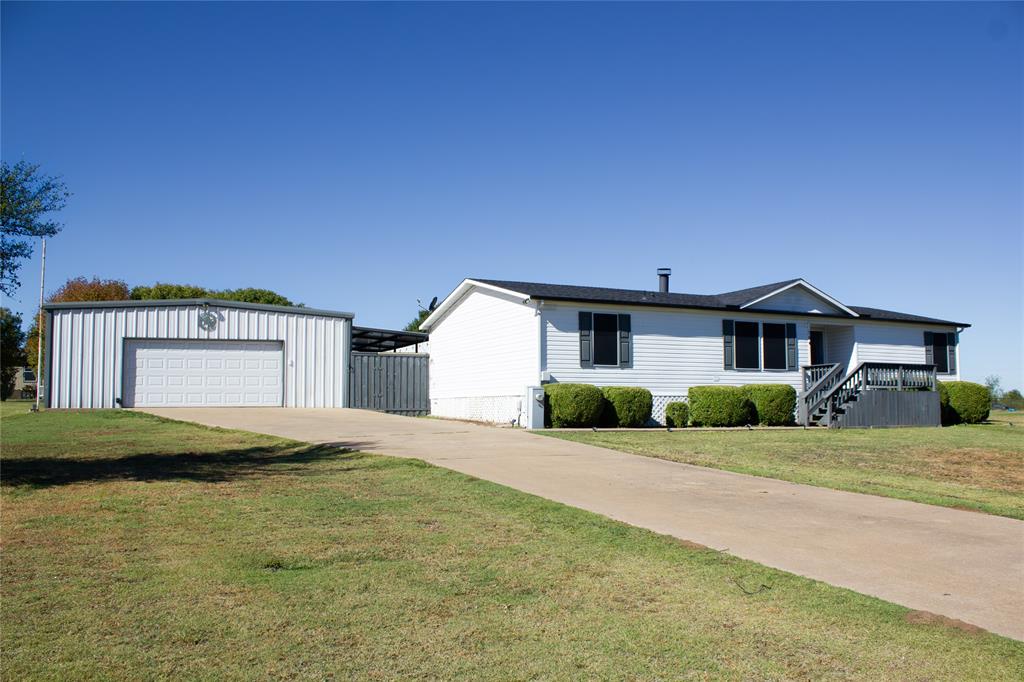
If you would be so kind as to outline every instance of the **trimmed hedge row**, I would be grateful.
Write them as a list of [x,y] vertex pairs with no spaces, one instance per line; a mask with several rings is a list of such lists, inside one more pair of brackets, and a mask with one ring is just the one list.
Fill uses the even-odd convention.
[[741,387],[749,400],[753,403],[758,423],[765,426],[780,426],[793,424],[797,398],[796,390],[792,386],[785,384],[752,384]]
[[949,425],[963,423],[973,424],[982,422],[988,419],[991,402],[991,396],[989,390],[986,386],[972,382],[960,381],[940,382],[938,386],[940,398],[942,421],[943,425]]
[[547,427],[562,428],[603,426],[616,427],[640,427],[646,425],[650,419],[653,408],[653,396],[649,390],[637,387],[608,387],[600,388],[588,384],[554,383],[544,385],[546,397],[545,421]]
[[754,405],[741,387],[727,386],[694,386],[688,390],[688,399],[691,423],[695,426],[725,427],[732,426],[739,426],[756,422]]
[[[738,387],[732,386],[694,386],[689,391],[689,402],[674,402],[667,405],[665,415],[667,426],[679,428],[689,425],[718,427],[741,426],[750,424],[773,425],[792,425],[797,396],[792,386],[781,384],[758,384]],[[545,419],[547,427],[563,428],[603,426],[612,427],[642,427],[650,421],[653,408],[653,397],[649,390],[637,387],[598,387],[588,384],[554,383],[545,385],[546,402]]]
[[604,397],[600,389],[590,384],[555,383],[544,385],[547,402],[545,417],[553,428],[566,428],[596,426],[599,422],[604,405]]
[[601,389],[605,400],[600,423],[607,426],[632,428],[645,426],[651,418],[653,407],[653,397],[650,391],[644,388],[634,387],[605,387]]

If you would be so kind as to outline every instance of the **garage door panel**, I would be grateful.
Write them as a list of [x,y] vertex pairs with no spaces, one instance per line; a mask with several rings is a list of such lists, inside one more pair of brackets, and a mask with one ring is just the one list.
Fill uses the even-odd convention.
[[283,350],[281,342],[272,342],[150,339],[126,341],[124,365],[126,394],[123,398],[124,406],[279,406],[283,404],[282,382]]

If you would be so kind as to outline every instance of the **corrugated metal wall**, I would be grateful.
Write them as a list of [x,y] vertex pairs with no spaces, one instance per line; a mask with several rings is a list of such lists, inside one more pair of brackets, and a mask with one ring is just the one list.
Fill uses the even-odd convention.
[[211,305],[206,309],[217,317],[217,324],[210,330],[201,329],[198,319],[204,307],[197,305],[59,309],[51,311],[49,330],[49,368],[47,405],[57,408],[113,408],[122,394],[124,338],[171,339],[273,340],[283,341],[285,358],[284,405],[288,407],[343,407],[347,405],[348,375],[351,319],[321,315],[226,307]]

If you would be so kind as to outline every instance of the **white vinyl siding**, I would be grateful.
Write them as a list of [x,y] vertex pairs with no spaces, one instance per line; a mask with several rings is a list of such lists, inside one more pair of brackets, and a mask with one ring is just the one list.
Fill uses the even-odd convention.
[[[520,404],[527,387],[539,384],[539,324],[535,308],[524,303],[523,299],[488,290],[472,289],[430,329],[430,394],[432,414],[451,417],[492,421],[507,421],[519,418]],[[575,347],[578,354],[578,340]]]
[[793,312],[831,314],[841,314],[840,310],[823,299],[800,286],[795,286],[748,307],[747,310],[773,310]]
[[[871,362],[922,364],[926,362],[924,339],[924,331],[939,333],[955,332],[955,328],[934,326],[916,326],[863,321],[855,325],[856,353],[856,363]],[[953,374],[944,374],[940,377],[949,380],[959,378],[959,349],[957,349],[957,372]]]
[[826,362],[830,364],[835,363],[843,365],[848,371],[852,371],[856,367],[854,326],[833,325],[823,328],[825,337],[825,354]]
[[139,307],[110,307],[54,309],[50,316],[49,379],[49,406],[59,408],[114,408],[122,397],[125,343],[131,339],[199,339],[281,341],[284,348],[284,405],[288,407],[344,407],[347,403],[348,367],[351,319],[309,313],[251,309],[212,305],[207,309],[217,317],[217,324],[209,332],[199,326],[200,305],[150,306],[140,303]]
[[[617,306],[580,306],[546,303],[542,310],[544,326],[545,367],[553,381],[589,383],[601,386],[638,386],[647,388],[657,395],[685,395],[691,385],[740,385],[750,383],[788,383],[798,390],[802,387],[800,371],[748,371],[724,370],[723,365],[722,319],[727,318],[742,321],[796,322],[798,366],[809,364],[809,321],[763,314],[724,313]],[[579,355],[578,310],[629,313],[632,321],[632,367],[580,367]]]

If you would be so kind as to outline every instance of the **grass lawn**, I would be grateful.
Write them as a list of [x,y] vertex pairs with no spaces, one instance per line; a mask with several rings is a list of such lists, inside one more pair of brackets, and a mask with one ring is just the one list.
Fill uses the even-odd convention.
[[246,678],[592,678],[1018,680],[1024,678],[1024,643],[952,626],[879,600],[781,572],[413,460],[372,456],[245,433],[205,428],[134,413],[108,411],[27,413],[27,406],[4,405],[0,422],[2,525],[0,675],[3,679]]
[[994,412],[988,424],[933,428],[877,429],[806,429],[709,431],[693,429],[634,431],[543,431],[547,435],[674,461],[837,489],[879,495],[1024,519],[1024,413]]

